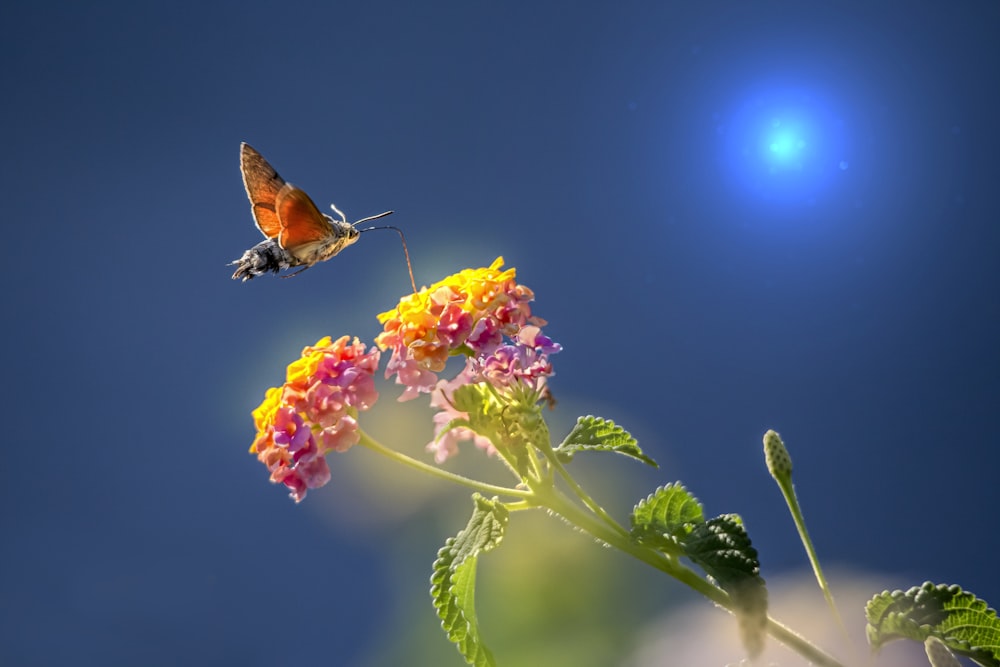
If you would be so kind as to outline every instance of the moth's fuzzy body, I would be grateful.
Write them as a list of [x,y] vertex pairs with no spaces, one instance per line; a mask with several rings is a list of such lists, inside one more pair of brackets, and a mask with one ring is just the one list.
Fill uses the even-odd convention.
[[246,250],[240,258],[229,264],[237,267],[231,278],[246,281],[267,273],[278,273],[283,270],[299,266],[308,267],[331,258],[359,239],[360,232],[352,226],[325,215],[334,233],[323,239],[296,246],[294,252],[282,247],[275,238],[269,238]]

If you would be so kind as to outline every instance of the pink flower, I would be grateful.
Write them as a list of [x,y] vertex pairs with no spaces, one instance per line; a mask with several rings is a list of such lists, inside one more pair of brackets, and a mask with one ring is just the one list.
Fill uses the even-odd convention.
[[283,406],[278,409],[275,415],[273,440],[275,445],[286,448],[293,456],[298,452],[309,445],[312,440],[312,431],[305,425],[301,416],[289,407]]
[[397,382],[403,384],[406,388],[400,397],[399,401],[406,401],[415,398],[421,393],[430,392],[434,387],[437,380],[436,374],[422,367],[417,360],[400,356],[394,351],[387,366],[386,376],[397,375]]
[[308,489],[321,487],[330,480],[330,471],[325,458],[328,453],[345,451],[358,442],[357,412],[371,408],[378,397],[373,378],[378,366],[380,353],[376,348],[366,352],[365,346],[356,338],[352,342],[345,336],[335,341],[327,337],[304,349],[301,358],[289,365],[284,386],[267,390],[264,402],[252,413],[258,433],[250,450],[271,471],[271,482],[284,484],[297,503],[304,498]]

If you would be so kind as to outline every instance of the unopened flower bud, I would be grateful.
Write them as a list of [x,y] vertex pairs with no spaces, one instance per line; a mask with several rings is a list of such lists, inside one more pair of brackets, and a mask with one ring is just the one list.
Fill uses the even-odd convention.
[[768,430],[763,437],[763,441],[766,464],[770,473],[775,479],[790,478],[792,473],[792,462],[785,446],[778,433],[773,430]]

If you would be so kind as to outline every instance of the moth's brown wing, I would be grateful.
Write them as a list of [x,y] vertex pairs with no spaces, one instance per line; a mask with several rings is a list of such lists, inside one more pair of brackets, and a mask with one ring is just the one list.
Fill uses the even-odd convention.
[[281,231],[281,225],[275,208],[277,194],[286,183],[272,166],[252,147],[246,143],[241,143],[241,170],[246,191],[252,207],[252,212],[257,228],[268,238],[276,238]]
[[333,228],[306,193],[292,184],[286,183],[276,195],[275,209],[280,226],[279,245],[287,250],[292,251],[297,247],[325,239],[333,235]]

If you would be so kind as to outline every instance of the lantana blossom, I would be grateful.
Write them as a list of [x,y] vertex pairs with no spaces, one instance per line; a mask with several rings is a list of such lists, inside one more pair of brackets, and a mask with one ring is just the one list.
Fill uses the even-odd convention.
[[393,351],[386,372],[386,378],[396,375],[396,382],[407,387],[399,400],[409,400],[422,393],[431,393],[450,356],[462,353],[470,357],[483,357],[493,353],[503,342],[503,337],[513,338],[527,325],[544,326],[545,321],[531,315],[530,302],[535,296],[529,288],[516,282],[516,270],[512,268],[502,271],[503,257],[498,257],[488,268],[466,269],[402,298],[396,308],[377,315],[385,330],[374,340],[380,349]]
[[378,397],[373,378],[379,364],[380,350],[373,348],[369,350],[356,338],[344,336],[335,341],[328,337],[321,338],[315,345],[304,348],[302,356],[288,366],[285,384],[268,389],[262,403],[252,412],[257,434],[250,450],[271,471],[271,481],[288,486],[292,498],[298,503],[304,498],[308,489],[321,487],[330,480],[330,472],[325,456],[330,452],[344,452],[359,441],[356,413],[371,407]]
[[[392,350],[392,355],[386,370],[386,378],[393,377],[406,388],[399,400],[409,400],[423,393],[432,393],[431,406],[440,409],[434,418],[436,438],[427,446],[439,463],[457,452],[457,442],[469,440],[492,455],[496,451],[489,439],[465,427],[448,427],[455,420],[469,417],[454,407],[452,397],[455,390],[464,385],[485,382],[501,391],[514,386],[532,391],[539,400],[550,400],[545,379],[553,374],[548,355],[561,351],[561,347],[540,331],[547,322],[531,314],[532,290],[516,281],[516,269],[501,270],[503,258],[499,257],[487,268],[467,269],[401,299],[397,307],[378,316],[385,329],[374,341],[383,350]],[[464,369],[451,380],[438,379],[449,357],[462,354],[468,358]]]

